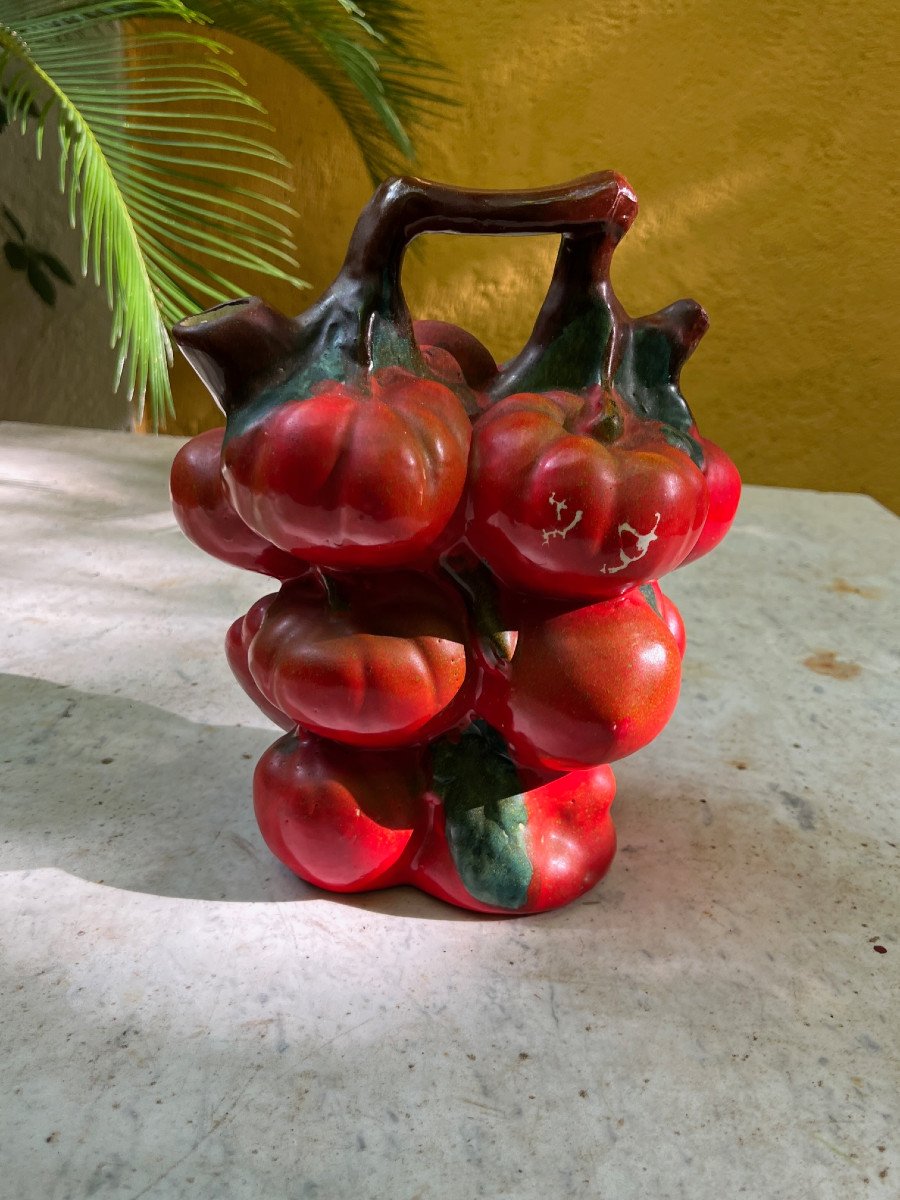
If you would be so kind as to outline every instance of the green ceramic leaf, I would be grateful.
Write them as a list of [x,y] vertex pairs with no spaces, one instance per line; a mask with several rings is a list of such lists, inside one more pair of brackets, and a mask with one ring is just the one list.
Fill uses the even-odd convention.
[[644,584],[638,588],[647,603],[656,614],[658,616],[662,616],[659,604],[655,593],[651,584]]
[[704,460],[701,448],[689,432],[694,426],[694,418],[680,388],[680,371],[708,326],[704,309],[694,301],[682,300],[655,314],[630,321],[623,332],[621,356],[614,383],[618,392],[636,413],[644,419],[660,421],[663,425],[663,435],[669,443],[686,454],[702,469]]
[[534,869],[525,846],[526,808],[517,771],[501,736],[483,721],[477,721],[468,727],[457,742],[442,740],[433,749],[433,787],[444,803],[448,845],[461,880],[471,895],[483,903],[512,910],[519,909],[525,904]]
[[689,434],[680,432],[669,425],[664,425],[661,431],[664,438],[670,445],[686,454],[702,471],[704,464],[704,458],[702,450],[698,442]]
[[525,392],[540,392],[553,389],[568,389],[579,391],[602,380],[608,345],[613,326],[612,316],[601,299],[592,302],[590,307],[569,321],[556,340],[549,345],[535,366],[516,381],[516,389]]
[[707,327],[706,314],[694,301],[684,299],[655,314],[630,321],[625,332],[619,365],[615,377],[616,389],[638,414],[648,419],[658,420],[682,433],[689,431],[695,422],[679,386],[680,371]]

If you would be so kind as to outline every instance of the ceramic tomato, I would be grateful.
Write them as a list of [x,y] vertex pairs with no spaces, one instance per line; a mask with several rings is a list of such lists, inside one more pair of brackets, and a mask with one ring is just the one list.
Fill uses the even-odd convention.
[[[508,915],[543,911],[575,900],[603,877],[615,851],[612,762],[641,748],[662,730],[678,699],[685,626],[658,579],[718,544],[734,517],[741,489],[737,471],[723,451],[702,436],[680,387],[680,371],[707,328],[706,312],[690,299],[635,319],[624,310],[609,282],[612,253],[636,216],[636,198],[621,175],[602,173],[536,192],[471,192],[412,178],[387,180],[363,209],[338,278],[307,311],[290,319],[255,297],[181,321],[173,336],[225,412],[226,434],[190,442],[173,470],[173,501],[188,535],[211,552],[284,578],[280,592],[263,597],[227,632],[226,653],[238,680],[264,713],[291,731],[262,756],[254,778],[254,802],[263,837],[280,860],[304,879],[335,892],[407,884],[475,912]],[[519,353],[500,366],[473,335],[444,321],[413,322],[400,286],[403,254],[414,236],[429,233],[559,233],[558,261],[531,335]]]
[[270,720],[284,729],[293,729],[296,723],[264,695],[251,674],[249,666],[249,652],[252,641],[258,631],[269,607],[277,597],[277,593],[271,593],[257,600],[244,617],[238,618],[230,627],[226,634],[225,643],[226,658],[235,677],[249,697]]
[[679,610],[672,600],[664,594],[657,581],[650,584],[642,586],[639,590],[653,610],[663,619],[677,646],[680,656],[684,657],[686,650],[686,630]]
[[708,513],[699,537],[685,562],[691,562],[708,553],[720,543],[730,529],[737,511],[741,493],[741,478],[733,462],[721,448],[708,440],[697,435],[697,441],[703,451],[705,476],[710,499]]
[[429,752],[413,750],[375,751],[342,746],[299,732],[282,737],[261,758],[254,775],[254,805],[262,836],[274,854],[305,881],[343,893],[410,883],[438,897],[481,912],[502,914],[536,912],[568,903],[594,886],[607,870],[615,850],[615,832],[609,812],[616,788],[611,770],[603,766],[562,775],[538,775],[517,769],[497,733],[478,721],[452,741],[438,741]]
[[516,765],[502,736],[483,721],[476,721],[455,739],[445,739],[432,747],[428,823],[410,864],[409,881],[444,900],[485,913],[536,912],[568,903],[594,886],[607,869],[615,852],[615,833],[609,811],[616,791],[612,772],[606,765],[562,775],[529,771]]
[[691,551],[703,526],[709,501],[704,475],[680,446],[671,444],[659,422],[637,420],[614,393],[593,389],[583,396],[561,392],[515,395],[499,401],[479,418],[474,429],[466,539],[507,586],[563,597],[599,599],[613,597],[676,568]]
[[446,354],[457,365],[466,385],[474,391],[483,391],[498,375],[497,365],[489,350],[472,334],[458,326],[447,322],[432,320],[416,320],[413,327],[416,340],[427,361],[434,366],[446,370]]
[[483,675],[475,710],[504,736],[518,762],[560,772],[610,762],[629,755],[657,736],[673,713],[680,687],[681,653],[657,606],[651,606],[638,588],[616,599],[585,606],[561,608],[514,598],[507,619],[509,657],[507,661],[483,651]]
[[440,382],[419,378],[399,368],[385,368],[354,384],[320,383],[309,396],[279,404],[229,435],[223,449],[223,472],[232,505],[248,525],[280,548],[316,564],[332,567],[385,567],[414,561],[438,538],[455,510],[465,482],[470,433],[469,420],[456,394]]
[[254,807],[262,836],[272,852],[290,869],[310,883],[339,892],[367,890],[403,882],[403,861],[421,813],[420,799],[423,783],[415,756],[403,751],[365,752],[327,742],[309,734],[297,733],[280,738],[260,759],[254,775]]
[[307,564],[275,546],[246,525],[235,510],[228,497],[221,474],[221,450],[225,429],[217,428],[199,434],[184,444],[175,456],[170,473],[170,495],[176,520],[187,537],[206,552],[230,564],[282,579],[298,577],[308,569]]
[[346,743],[365,746],[395,746],[445,731],[465,713],[474,681],[465,687],[468,672],[466,614],[461,598],[450,589],[420,574],[387,573],[379,575],[324,576],[317,574],[288,585],[268,604],[249,645],[249,670],[259,690],[274,707],[308,729]]

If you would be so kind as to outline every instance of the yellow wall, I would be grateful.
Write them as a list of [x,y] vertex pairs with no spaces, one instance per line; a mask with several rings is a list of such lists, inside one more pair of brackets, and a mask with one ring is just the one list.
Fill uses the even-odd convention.
[[[610,166],[628,176],[642,203],[637,222],[617,252],[613,282],[632,314],[650,312],[682,296],[694,296],[710,311],[712,327],[685,372],[685,389],[703,431],[729,449],[748,482],[866,492],[900,509],[893,289],[898,233],[889,165],[888,107],[898,87],[889,50],[897,35],[894,0],[794,2],[633,0],[417,0],[426,33],[455,78],[461,106],[421,140],[417,173],[468,186],[530,188]],[[302,272],[315,289],[302,295],[268,288],[268,299],[295,312],[328,283],[339,266],[352,224],[370,189],[351,141],[328,103],[309,84],[261,52],[241,49],[237,61],[282,131],[281,148],[296,163]],[[524,340],[549,278],[556,245],[549,240],[432,238],[406,263],[406,288],[414,314],[447,318],[471,328],[503,359]],[[175,385],[186,431],[218,421],[181,364]]]

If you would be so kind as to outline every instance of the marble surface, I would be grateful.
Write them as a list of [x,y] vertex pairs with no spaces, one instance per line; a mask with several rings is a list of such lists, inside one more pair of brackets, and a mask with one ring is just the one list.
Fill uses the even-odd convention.
[[732,537],[713,555],[668,581],[688,625],[689,647],[680,709],[659,741],[617,769],[619,853],[605,881],[574,907],[538,917],[479,919],[405,889],[347,901],[320,893],[292,878],[264,849],[251,814],[252,762],[276,735],[231,680],[220,649],[228,623],[266,589],[264,581],[210,561],[181,537],[168,511],[166,477],[176,441],[7,424],[0,426],[0,564],[5,621],[0,640],[0,918],[3,1086],[0,1096],[0,1194],[19,1200],[288,1200],[576,1197],[801,1200],[896,1196],[900,1187],[897,844],[898,586],[900,523],[868,497],[750,488]]

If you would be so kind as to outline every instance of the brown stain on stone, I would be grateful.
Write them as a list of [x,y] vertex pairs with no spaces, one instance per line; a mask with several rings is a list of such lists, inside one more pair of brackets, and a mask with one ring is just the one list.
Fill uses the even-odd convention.
[[836,577],[830,585],[828,585],[828,590],[838,594],[852,594],[871,600],[880,599],[883,595],[883,590],[875,587],[858,586],[849,582],[845,579],[841,577]]
[[861,672],[862,668],[857,663],[840,659],[835,652],[822,650],[816,652],[803,660],[803,665],[813,672],[841,680],[847,680],[857,677]]

